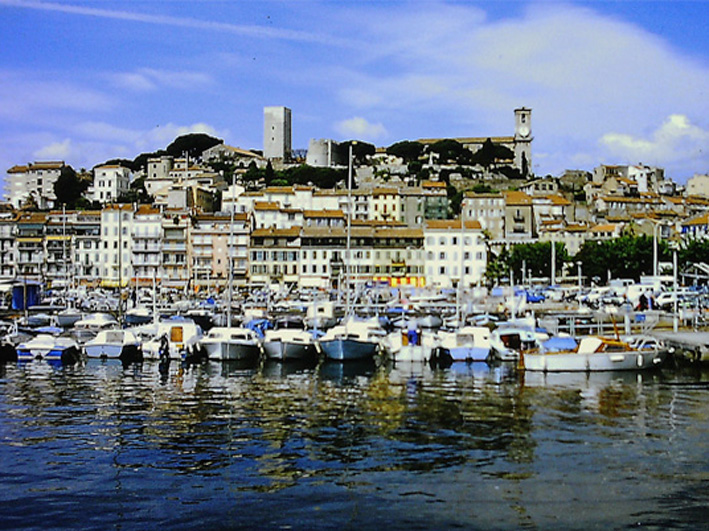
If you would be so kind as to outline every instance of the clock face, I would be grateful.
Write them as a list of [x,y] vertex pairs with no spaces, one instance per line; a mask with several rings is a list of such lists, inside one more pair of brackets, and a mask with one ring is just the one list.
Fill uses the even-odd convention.
[[529,128],[525,125],[522,125],[518,130],[519,135],[523,137],[527,137],[530,133],[530,132]]

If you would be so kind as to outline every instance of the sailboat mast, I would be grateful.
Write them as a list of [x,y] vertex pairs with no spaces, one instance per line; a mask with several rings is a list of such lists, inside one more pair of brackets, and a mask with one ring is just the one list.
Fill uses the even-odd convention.
[[345,280],[346,306],[345,317],[347,318],[350,312],[351,299],[350,286],[350,272],[351,262],[350,258],[351,252],[351,234],[352,212],[352,181],[353,165],[352,161],[353,157],[353,144],[356,142],[352,141],[349,146],[348,163],[348,203],[347,222],[346,245],[345,268]]
[[228,291],[227,314],[227,321],[226,326],[231,327],[232,318],[231,315],[232,309],[233,285],[233,264],[232,247],[233,231],[235,202],[235,173],[232,177],[231,203],[229,232],[229,237],[227,242],[228,262],[229,271],[228,272]]

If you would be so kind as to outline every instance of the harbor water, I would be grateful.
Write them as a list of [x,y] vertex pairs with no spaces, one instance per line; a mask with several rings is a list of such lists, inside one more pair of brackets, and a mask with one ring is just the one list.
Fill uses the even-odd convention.
[[327,363],[314,367],[269,363],[249,366],[212,362],[184,369],[174,362],[164,374],[152,363],[125,367],[118,363],[90,360],[87,364],[68,368],[36,362],[0,366],[0,500],[2,529],[453,529],[694,529],[704,526],[709,498],[709,371],[669,367],[650,373],[520,374],[508,366],[456,363],[451,368],[434,370],[424,365],[387,366]]

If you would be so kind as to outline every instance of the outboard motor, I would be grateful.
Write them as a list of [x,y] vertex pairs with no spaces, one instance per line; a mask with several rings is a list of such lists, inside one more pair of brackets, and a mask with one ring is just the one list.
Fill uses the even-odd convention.
[[451,355],[449,350],[443,347],[438,346],[431,350],[431,356],[429,360],[429,364],[432,369],[443,369],[448,368],[453,364],[453,359]]
[[15,348],[11,343],[4,342],[0,344],[0,363],[12,362],[16,362],[18,359],[17,352]]
[[159,366],[158,366],[160,374],[164,376],[168,373],[170,361],[170,357],[169,344],[167,336],[163,335],[160,340],[159,353]]

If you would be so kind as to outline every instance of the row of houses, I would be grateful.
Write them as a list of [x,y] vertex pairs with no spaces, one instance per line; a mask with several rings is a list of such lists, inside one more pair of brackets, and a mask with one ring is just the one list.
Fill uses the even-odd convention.
[[[346,210],[338,209],[306,210],[280,205],[276,198],[285,191],[270,190],[273,209],[260,210],[258,201],[253,201],[250,209],[205,214],[187,209],[169,209],[146,205],[114,204],[92,211],[19,212],[7,207],[0,216],[0,279],[8,281],[19,279],[42,281],[48,285],[85,284],[112,287],[158,283],[163,287],[181,290],[226,286],[230,276],[236,285],[284,283],[300,287],[329,288],[342,281],[347,263],[351,277],[364,281],[382,281],[395,285],[454,287],[462,281],[466,287],[483,283],[489,257],[499,245],[512,245],[516,240],[493,240],[491,232],[495,227],[483,227],[483,222],[501,221],[528,231],[526,223],[535,217],[534,202],[516,192],[503,204],[489,194],[469,194],[459,219],[428,219],[418,227],[386,219],[353,219],[348,230]],[[552,217],[554,213],[528,241],[552,241],[564,243],[572,256],[585,242],[616,238],[631,224],[637,231],[666,239],[675,232],[690,237],[709,237],[709,213],[681,221],[638,215],[630,221],[585,224]],[[351,254],[347,257],[348,242]]]
[[[109,287],[156,284],[180,290],[225,287],[230,277],[236,285],[286,283],[302,287],[329,288],[342,281],[348,263],[352,279],[382,281],[397,284],[453,286],[462,280],[467,286],[482,282],[487,262],[487,245],[479,222],[469,221],[462,226],[459,220],[431,220],[419,228],[410,228],[401,224],[355,220],[349,230],[340,214],[333,216],[328,212],[309,217],[314,223],[308,226],[254,228],[252,212],[196,213],[187,210],[159,209],[152,206],[110,205],[99,211],[4,212],[0,220],[0,277],[6,281],[18,279],[40,281],[49,286],[80,285],[98,285]],[[348,261],[346,253],[348,241],[351,253]]]

